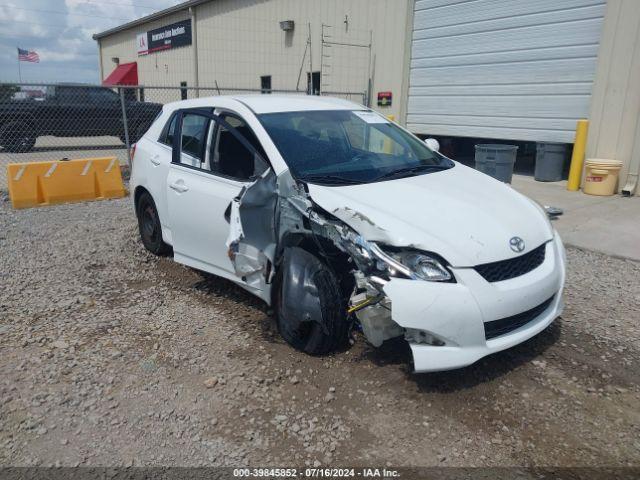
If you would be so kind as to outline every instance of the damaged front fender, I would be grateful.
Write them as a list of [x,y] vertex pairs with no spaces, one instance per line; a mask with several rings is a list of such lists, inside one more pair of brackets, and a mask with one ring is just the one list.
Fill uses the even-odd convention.
[[264,174],[249,185],[243,188],[237,197],[232,200],[229,219],[230,228],[226,243],[228,254],[237,276],[241,278],[247,285],[262,292],[262,296],[268,297],[266,286],[270,279],[277,243],[277,234],[274,222],[277,208],[277,199],[276,176],[272,170],[268,169]]
[[[287,327],[297,331],[313,323],[326,334],[335,327],[326,324],[328,318],[339,318],[346,324],[356,315],[362,325],[364,334],[371,343],[378,347],[384,340],[402,335],[403,330],[390,316],[390,303],[381,290],[386,281],[377,275],[387,276],[387,267],[396,274],[411,276],[411,272],[386,254],[374,243],[369,242],[360,234],[340,219],[316,206],[310,198],[303,184],[295,182],[288,172],[278,177],[269,171],[241,191],[232,203],[230,211],[230,228],[227,242],[228,252],[236,274],[251,288],[258,291],[264,300],[271,302],[271,289],[276,269],[280,269],[280,287],[277,293],[278,312]],[[328,296],[318,291],[318,279],[328,270],[319,259],[323,257],[333,270],[352,277],[354,281],[345,283],[350,287],[343,287],[344,293],[335,292],[334,299],[346,298],[351,305],[358,303],[358,307],[345,311],[341,301],[335,300],[337,310],[328,317],[320,299]],[[315,247],[315,254],[295,246],[304,238],[310,239],[309,245]]]

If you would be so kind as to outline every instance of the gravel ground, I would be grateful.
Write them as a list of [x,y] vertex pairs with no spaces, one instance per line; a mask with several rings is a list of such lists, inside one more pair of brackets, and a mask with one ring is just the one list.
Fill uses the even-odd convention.
[[447,373],[415,375],[409,372],[409,350],[400,342],[389,342],[376,351],[359,338],[352,348],[325,358],[310,357],[293,350],[282,341],[262,304],[231,283],[147,254],[139,242],[129,199],[14,211],[5,197],[0,202],[0,465],[245,465],[514,466],[640,466],[640,323],[640,264],[570,248],[565,314],[546,331],[522,345],[483,360],[466,369]]

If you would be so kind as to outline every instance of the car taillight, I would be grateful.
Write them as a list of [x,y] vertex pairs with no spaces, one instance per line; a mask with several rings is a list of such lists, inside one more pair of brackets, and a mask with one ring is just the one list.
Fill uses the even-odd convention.
[[131,163],[133,163],[136,150],[136,143],[133,143],[130,149],[130,155]]

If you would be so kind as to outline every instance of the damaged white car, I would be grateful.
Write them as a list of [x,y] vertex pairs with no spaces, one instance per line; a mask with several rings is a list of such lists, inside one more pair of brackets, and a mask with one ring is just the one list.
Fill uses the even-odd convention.
[[387,339],[403,336],[410,345],[416,372],[445,370],[466,366],[491,353],[516,345],[544,330],[561,313],[565,266],[564,246],[541,207],[508,186],[445,157],[408,132],[377,113],[350,102],[326,97],[260,95],[196,99],[168,104],[135,148],[131,185],[142,240],[146,248],[157,255],[172,249],[175,261],[231,280],[272,305],[282,337],[294,347],[311,354],[325,354],[345,343],[351,329],[360,328],[370,343],[378,347]]

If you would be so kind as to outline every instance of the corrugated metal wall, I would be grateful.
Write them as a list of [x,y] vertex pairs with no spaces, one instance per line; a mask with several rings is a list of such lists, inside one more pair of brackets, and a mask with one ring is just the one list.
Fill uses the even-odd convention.
[[[306,89],[306,74],[309,70],[309,52],[305,53],[309,31],[309,22],[311,25],[313,70],[320,70],[321,54],[325,53],[322,85],[324,90],[362,92],[366,91],[369,74],[369,49],[350,47],[328,47],[321,52],[321,38],[322,24],[331,25],[325,29],[330,39],[346,43],[369,44],[370,32],[374,25],[380,27],[385,17],[396,14],[392,8],[393,0],[351,0],[347,1],[327,0],[320,2],[312,0],[218,0],[205,3],[197,7],[200,68],[200,83],[204,84],[214,78],[221,85],[248,88],[259,88],[261,75],[271,75],[273,89]],[[279,21],[293,20],[295,26],[292,32],[284,33],[279,26]],[[302,68],[302,76],[298,85],[297,79]]]
[[640,193],[637,188],[640,171],[640,2],[636,0],[609,0],[606,15],[592,100],[588,141],[586,154],[588,158],[616,159],[624,162],[620,175],[619,190],[625,189],[630,193]]
[[407,125],[414,132],[434,135],[475,137],[554,142],[573,142],[576,120],[588,116],[601,28],[606,4],[606,0],[416,0],[415,5],[407,118]]
[[[384,113],[399,116],[403,97],[403,75],[407,20],[413,0],[213,0],[196,6],[198,57],[198,78],[200,87],[245,88],[260,88],[260,76],[271,76],[272,89],[306,90],[309,67],[309,52],[305,52],[310,22],[311,26],[313,71],[322,70],[322,91],[365,93],[371,74],[373,81],[374,106],[376,91],[393,91],[393,106],[379,108]],[[104,79],[116,66],[109,59],[118,56],[122,62],[138,61],[139,82],[147,85],[176,86],[182,81],[187,81],[189,86],[194,86],[193,46],[137,57],[135,41],[136,34],[189,17],[187,10],[110,35],[100,40]],[[324,29],[329,42],[373,45],[371,58],[368,48],[335,45],[321,49],[322,24],[331,26]],[[294,20],[294,32],[286,33],[280,29],[279,21]],[[148,91],[146,98],[153,99],[153,91]],[[352,100],[361,101],[362,96],[354,96]]]

